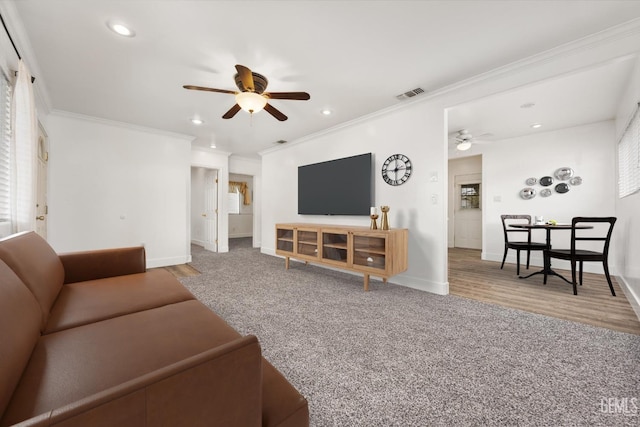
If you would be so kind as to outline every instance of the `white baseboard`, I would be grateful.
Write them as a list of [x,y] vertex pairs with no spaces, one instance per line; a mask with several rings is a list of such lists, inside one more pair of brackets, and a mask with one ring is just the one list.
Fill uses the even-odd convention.
[[616,276],[616,279],[623,291],[626,297],[639,320],[640,320],[640,279],[635,278],[631,278],[623,276]]
[[251,237],[254,235],[251,233],[237,233],[235,234],[229,234],[228,238],[240,238]]
[[185,255],[185,256],[166,258],[146,259],[146,268],[155,268],[168,266],[179,265],[188,263],[192,261],[191,255]]
[[[604,274],[604,271],[600,262],[584,262],[584,272],[598,274]],[[543,257],[540,251],[531,252],[530,267],[534,266],[542,268],[544,263]],[[570,275],[571,267],[569,261],[554,259],[552,263],[554,269],[563,270],[568,271]],[[502,262],[503,253],[498,254],[482,252],[481,259],[488,261]],[[516,264],[516,252],[513,250],[509,250],[505,263]],[[520,262],[521,266],[526,266],[526,252],[521,252]],[[611,275],[617,275],[618,268],[614,265],[610,265],[609,267]]]

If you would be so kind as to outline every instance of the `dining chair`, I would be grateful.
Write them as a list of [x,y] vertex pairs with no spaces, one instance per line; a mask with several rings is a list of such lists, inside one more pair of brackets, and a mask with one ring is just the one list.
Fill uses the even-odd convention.
[[[545,262],[549,263],[552,258],[567,260],[571,262],[573,294],[577,296],[577,282],[582,286],[583,276],[583,262],[602,262],[605,275],[612,295],[616,296],[612,283],[609,271],[608,262],[608,257],[610,242],[614,225],[616,221],[617,217],[575,217],[572,219],[571,238],[571,245],[570,249],[551,249],[545,252]],[[604,223],[608,224],[606,231],[602,229],[595,235],[591,228],[587,229],[580,229],[575,227],[581,225],[596,225]],[[597,251],[577,247],[583,246],[582,242],[602,242],[602,251]],[[579,283],[576,279],[576,267],[578,267],[579,275]],[[544,283],[546,283],[547,276],[545,272]]]
[[[531,251],[543,251],[548,248],[547,243],[533,242],[531,240],[531,229],[521,229],[511,228],[510,225],[515,223],[526,224],[531,224],[531,215],[501,215],[504,234],[504,253],[502,263],[500,268],[503,269],[508,250],[513,248],[516,252],[517,266],[517,275],[520,275],[520,251],[525,250],[527,251],[527,260],[526,267],[528,270],[530,263],[530,255]],[[514,233],[521,233],[517,236],[522,236],[522,233],[526,233],[526,241],[523,239],[516,239]]]

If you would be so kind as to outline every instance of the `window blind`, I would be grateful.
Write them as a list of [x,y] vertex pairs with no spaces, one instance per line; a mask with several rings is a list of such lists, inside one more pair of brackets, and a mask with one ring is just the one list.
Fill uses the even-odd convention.
[[4,75],[0,73],[0,222],[10,221],[11,213],[11,203],[10,205],[11,191],[10,179],[11,173],[10,168],[11,160],[10,152],[11,142],[11,85]]
[[640,191],[640,103],[636,109],[618,144],[619,197],[622,198]]

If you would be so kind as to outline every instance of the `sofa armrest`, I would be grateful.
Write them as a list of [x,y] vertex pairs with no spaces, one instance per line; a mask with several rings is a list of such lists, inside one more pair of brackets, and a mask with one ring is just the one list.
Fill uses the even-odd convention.
[[78,252],[61,254],[59,256],[65,271],[65,284],[130,274],[141,273],[146,271],[146,265],[145,250],[143,246],[138,247],[120,248]]
[[262,384],[262,360],[260,346],[255,336],[249,335],[233,341],[91,396],[24,421],[16,426],[49,426],[62,425],[66,427],[133,426],[257,426],[261,426]]

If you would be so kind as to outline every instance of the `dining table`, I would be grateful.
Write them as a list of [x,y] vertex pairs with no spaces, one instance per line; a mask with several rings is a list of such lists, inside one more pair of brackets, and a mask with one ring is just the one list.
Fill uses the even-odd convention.
[[[544,229],[546,232],[546,244],[548,249],[551,249],[551,232],[555,230],[589,229],[595,228],[593,226],[587,225],[578,225],[574,226],[570,223],[531,223],[529,224],[511,224],[509,227],[533,230],[534,229]],[[544,260],[543,269],[529,274],[525,276],[519,276],[520,279],[525,279],[540,274],[553,275],[559,277],[569,284],[573,283],[551,268],[551,259],[545,255]]]

